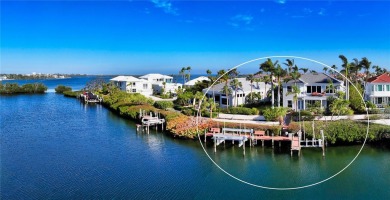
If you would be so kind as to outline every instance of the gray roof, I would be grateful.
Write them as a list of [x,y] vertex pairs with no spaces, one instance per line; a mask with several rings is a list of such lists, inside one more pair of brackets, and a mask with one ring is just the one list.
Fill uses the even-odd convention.
[[[343,82],[330,76],[326,74],[322,73],[305,73],[304,75],[303,73],[299,79],[299,81],[301,81],[308,84],[323,83],[329,83],[329,80],[333,82],[331,83],[337,84],[335,83],[339,83]],[[289,83],[293,83],[296,81],[292,80],[291,80],[287,82]]]
[[[248,93],[251,91],[251,86],[250,81],[247,81],[246,78],[237,78],[239,82],[243,83],[242,84],[242,88],[238,89],[237,93],[243,93],[241,92]],[[253,86],[252,90],[253,92],[264,91],[265,85],[265,83],[263,82],[258,82],[260,83],[254,82],[253,81],[252,88]],[[210,93],[213,91],[216,93],[219,93],[223,88],[225,84],[226,83],[218,83],[220,84],[216,84],[207,92]],[[229,88],[231,88],[233,93],[234,93],[234,88],[230,86],[230,82],[233,80],[229,80],[228,83]],[[270,84],[267,84],[267,89],[271,88],[270,87]],[[202,91],[205,92],[206,92],[208,88],[207,88]]]

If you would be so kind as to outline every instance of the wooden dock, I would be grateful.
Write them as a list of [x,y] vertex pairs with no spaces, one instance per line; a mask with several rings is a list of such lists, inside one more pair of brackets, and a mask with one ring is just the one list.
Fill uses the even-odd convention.
[[322,138],[318,139],[313,138],[309,141],[306,137],[304,141],[301,138],[303,132],[299,131],[295,134],[291,133],[287,133],[287,136],[282,136],[266,135],[264,131],[254,131],[253,129],[229,128],[222,128],[222,132],[220,128],[210,128],[208,132],[205,133],[204,138],[205,143],[207,137],[212,137],[214,144],[214,154],[217,150],[217,146],[228,141],[232,141],[233,145],[236,140],[239,145],[239,147],[243,146],[243,154],[245,157],[245,142],[249,140],[251,146],[257,145],[259,140],[264,147],[264,141],[272,141],[272,148],[274,148],[274,143],[279,141],[279,148],[282,141],[286,141],[290,142],[291,146],[291,156],[293,155],[293,151],[297,151],[299,156],[301,153],[301,148],[304,147],[308,148],[311,147],[318,147],[322,148],[323,152],[323,156],[325,156],[324,134],[322,130],[320,131]]
[[159,113],[154,113],[154,117],[152,112],[148,115],[146,115],[146,113],[144,111],[140,110],[140,114],[141,124],[137,124],[137,131],[144,130],[149,134],[150,130],[150,126],[151,127],[155,126],[157,130],[158,125],[161,125],[161,130],[164,130],[164,126],[165,120],[166,119],[160,118]]
[[85,103],[100,103],[104,100],[98,95],[96,95],[90,92],[85,92],[79,95],[79,99]]

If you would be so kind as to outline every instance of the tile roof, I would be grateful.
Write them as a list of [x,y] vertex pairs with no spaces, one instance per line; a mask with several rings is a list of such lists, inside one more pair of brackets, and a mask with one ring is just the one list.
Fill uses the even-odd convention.
[[193,86],[197,83],[196,82],[200,81],[201,82],[204,80],[209,80],[209,78],[205,76],[200,76],[200,77],[193,79],[185,83],[184,85],[189,86]]
[[373,83],[390,83],[390,75],[386,73],[382,74],[381,75],[369,78],[367,81]]
[[152,74],[148,74],[138,77],[141,79],[158,78],[156,79],[164,78],[168,79],[172,79],[173,77],[165,75],[160,74],[156,74],[150,73]]
[[114,81],[119,81],[134,82],[144,82],[144,80],[136,78],[132,76],[118,76],[109,80]]
[[[246,92],[250,92],[251,90],[251,86],[250,81],[247,81],[246,78],[237,78],[239,82],[243,83],[242,84],[242,88],[238,89],[238,93]],[[265,83],[263,82],[259,82],[257,85],[257,82],[253,82],[252,86],[252,90],[254,91],[258,90],[263,91],[265,86]],[[223,88],[225,84],[226,83],[220,83],[215,85],[211,88],[210,89],[208,93],[210,93],[213,91],[219,93]],[[229,88],[231,88],[233,92],[234,90],[234,88],[230,86],[231,79],[230,81],[229,79],[228,84]],[[270,84],[267,84],[267,89],[270,88]],[[207,88],[203,90],[207,92]]]
[[[305,73],[304,75],[303,73],[299,79],[300,81],[308,84],[321,83],[329,83],[329,79],[330,80],[334,83],[341,83],[341,81],[330,76],[326,74],[322,73]],[[294,83],[294,80],[291,80],[287,82],[290,83]]]

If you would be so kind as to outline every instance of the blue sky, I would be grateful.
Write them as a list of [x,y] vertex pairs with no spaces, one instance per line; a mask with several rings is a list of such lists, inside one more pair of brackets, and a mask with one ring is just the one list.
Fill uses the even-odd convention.
[[[214,70],[231,68],[245,61],[260,57],[275,55],[292,55],[306,57],[326,63],[340,65],[339,54],[344,54],[348,59],[367,57],[375,65],[390,69],[390,1],[294,1],[290,0],[268,1],[172,1],[165,0],[134,1],[1,1],[1,73],[29,73],[33,72],[54,73],[123,74],[142,74],[152,72],[169,73],[177,73],[181,67],[191,66],[194,73],[203,73],[208,69]],[[259,61],[239,70],[244,73],[256,71]],[[303,62],[301,67],[316,67]]]

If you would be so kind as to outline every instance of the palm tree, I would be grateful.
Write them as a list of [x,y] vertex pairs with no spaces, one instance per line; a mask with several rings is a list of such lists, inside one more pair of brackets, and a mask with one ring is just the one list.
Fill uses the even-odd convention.
[[191,68],[189,65],[186,69],[188,72],[188,80],[190,80],[190,76]]
[[194,96],[193,103],[194,108],[196,104],[197,99],[198,101],[198,105],[200,105],[200,101],[203,97],[203,93],[199,91],[197,91]]
[[[350,68],[350,79],[353,80],[357,85],[358,81],[358,76],[357,76],[359,71],[361,70],[361,66],[358,59],[356,58],[355,58],[352,60],[354,61],[349,64]],[[351,75],[354,74],[354,76]]]
[[349,88],[348,75],[348,71],[350,68],[350,64],[348,62],[347,58],[343,55],[339,55],[340,60],[341,58],[343,65],[342,63],[342,67],[343,67],[345,71],[345,75],[346,79],[345,78],[346,86],[346,100],[350,99],[349,98]]
[[286,63],[282,63],[288,67],[288,71],[289,75],[293,70],[294,64],[294,59],[289,60],[291,59],[286,59]]
[[287,72],[279,65],[281,64],[277,64],[276,69],[275,67],[274,73],[277,78],[278,88],[278,107],[280,107],[280,100],[281,98],[280,99],[281,93],[280,95],[281,80],[280,82],[281,77],[283,77],[287,75]]
[[220,77],[219,79],[220,81],[225,83],[223,90],[222,90],[226,97],[227,103],[227,110],[229,110],[228,103],[228,96],[229,92],[228,88],[229,90],[228,83],[229,77],[227,73],[226,74],[225,70],[219,70],[218,72],[218,76]]
[[235,78],[239,75],[239,71],[238,73],[237,68],[233,68],[235,69],[229,70],[228,74],[230,78]]
[[185,74],[185,78],[186,82],[190,80],[190,74]]
[[[296,70],[294,71],[290,74],[291,77],[294,81],[294,87],[292,87],[292,93],[294,93],[294,95],[293,99],[296,111],[298,110],[297,101],[298,103],[298,96],[300,92],[300,90],[298,86],[297,85],[297,80],[300,78],[301,74]],[[288,92],[287,95],[289,94]]]
[[179,72],[179,75],[181,75],[183,79],[183,86],[185,83],[185,72],[186,68],[183,67]]
[[303,73],[308,73],[306,72],[310,69],[306,68],[300,68],[298,69],[303,71]]
[[288,95],[293,94],[294,96],[293,95],[293,100],[295,107],[295,111],[298,111],[297,100],[298,102],[298,96],[300,92],[300,90],[298,86],[297,85],[293,85],[292,87],[292,91],[291,92],[287,92],[286,95]]
[[376,75],[380,75],[386,73],[387,71],[387,69],[379,67],[380,66],[376,65],[371,68],[375,69],[375,71]]
[[271,100],[272,108],[274,108],[274,100],[273,83],[273,77],[275,69],[275,67],[278,63],[278,61],[276,61],[273,63],[271,59],[268,58],[264,63],[260,64],[260,69],[264,71],[264,72],[268,72],[270,73],[271,81],[271,88],[272,92],[271,93],[272,97]]
[[163,84],[163,90],[162,94],[166,92],[166,82],[165,81],[161,84]]
[[229,101],[228,94],[229,96],[232,92],[231,88],[229,86],[225,85],[224,86],[221,91],[223,93],[226,95],[226,106],[228,112],[229,110]]
[[253,74],[249,74],[246,78],[247,81],[250,81],[251,91],[251,98],[250,96],[251,100],[251,105],[253,102],[253,97],[252,93],[253,89],[252,91],[253,87],[253,83],[255,80],[254,75]]
[[234,87],[235,95],[236,103],[235,108],[238,104],[238,97],[237,92],[239,88],[242,88],[242,83],[240,81],[239,82],[237,78],[234,78],[230,83],[230,85],[233,89]]
[[265,85],[264,90],[264,100],[265,98],[267,93],[266,86],[267,84],[271,82],[271,78],[269,76],[265,76],[261,79],[256,79],[258,82],[263,81],[264,83],[264,87]]
[[326,73],[328,69],[328,67],[324,67],[323,69],[324,73]]
[[365,57],[363,57],[359,64],[365,69],[366,75],[365,79],[364,90],[363,94],[365,94],[366,87],[370,72],[369,71],[371,67],[371,62]]

